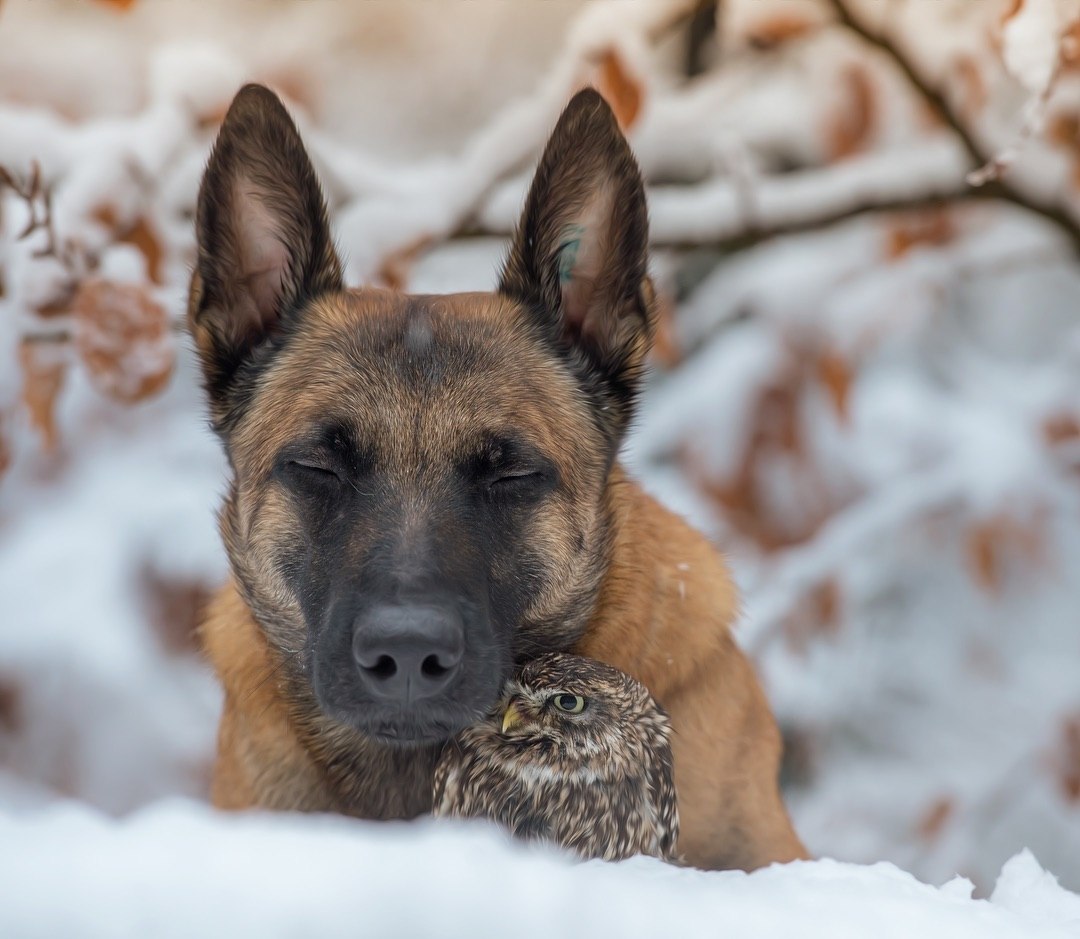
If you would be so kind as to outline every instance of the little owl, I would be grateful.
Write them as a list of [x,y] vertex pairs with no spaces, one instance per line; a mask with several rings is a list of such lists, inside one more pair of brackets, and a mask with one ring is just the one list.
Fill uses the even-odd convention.
[[529,662],[507,687],[494,716],[468,728],[447,744],[434,776],[434,815],[445,817],[483,817],[501,823],[517,837],[555,842],[585,858],[623,859],[639,853],[677,860],[678,819],[668,717],[642,684],[615,668],[575,655],[552,652]]

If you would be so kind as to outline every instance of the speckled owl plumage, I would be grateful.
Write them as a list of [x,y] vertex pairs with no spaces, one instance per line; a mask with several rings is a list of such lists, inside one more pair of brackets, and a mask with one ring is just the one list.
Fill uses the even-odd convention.
[[[497,711],[488,719],[470,727],[448,743],[437,766],[434,783],[435,816],[487,818],[502,824],[518,837],[554,842],[586,858],[623,859],[640,853],[677,861],[678,815],[667,715],[640,683],[616,669],[590,659],[557,652],[530,661],[507,687]],[[568,713],[556,704],[573,703],[575,698],[585,699],[581,713]]]

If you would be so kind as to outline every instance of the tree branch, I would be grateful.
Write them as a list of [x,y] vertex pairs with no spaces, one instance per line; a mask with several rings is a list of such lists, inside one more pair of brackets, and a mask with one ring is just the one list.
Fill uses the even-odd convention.
[[[847,0],[829,0],[839,23],[862,40],[888,57],[922,99],[941,119],[959,141],[972,164],[973,170],[991,163],[995,156],[981,145],[975,134],[945,94],[922,76],[909,56],[889,37],[873,32],[854,15]],[[1075,252],[1080,255],[1080,222],[1059,204],[1035,198],[1023,192],[999,176],[976,188],[970,186],[972,193],[981,193],[983,197],[997,199],[1015,204],[1049,221],[1068,237]]]
[[992,200],[997,198],[991,193],[969,187],[951,194],[929,193],[912,196],[886,197],[879,200],[868,200],[853,206],[845,206],[811,217],[761,225],[751,224],[741,231],[709,241],[653,241],[653,247],[679,251],[711,249],[724,253],[731,253],[749,248],[778,237],[801,234],[830,227],[864,215],[921,211],[942,208],[960,202]]

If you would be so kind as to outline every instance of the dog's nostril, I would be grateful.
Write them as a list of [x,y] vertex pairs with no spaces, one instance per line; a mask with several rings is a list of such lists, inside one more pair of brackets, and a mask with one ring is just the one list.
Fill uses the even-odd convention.
[[356,621],[352,638],[352,652],[358,668],[357,677],[362,686],[376,698],[410,706],[416,701],[445,693],[462,667],[465,646],[464,625],[460,612],[452,606],[418,604],[385,604],[374,606],[364,612]]
[[435,654],[431,654],[424,658],[421,665],[421,671],[424,676],[430,678],[440,678],[446,674],[449,668],[443,665]]
[[395,661],[391,656],[385,654],[379,656],[374,664],[366,669],[373,676],[380,679],[387,679],[393,677],[397,671],[397,665]]

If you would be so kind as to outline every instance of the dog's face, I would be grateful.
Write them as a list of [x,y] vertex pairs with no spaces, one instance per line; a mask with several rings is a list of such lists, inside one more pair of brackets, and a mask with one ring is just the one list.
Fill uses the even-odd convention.
[[224,121],[199,194],[197,261],[188,315],[203,366],[214,426],[225,443],[234,475],[221,524],[237,584],[281,663],[280,674],[298,711],[335,729],[402,743],[442,740],[490,709],[515,661],[542,650],[567,648],[579,637],[596,602],[608,555],[607,480],[630,413],[650,335],[651,292],[646,279],[646,217],[640,176],[610,111],[596,92],[582,92],[569,104],[544,153],[497,292],[426,297],[344,288],[318,183],[298,134],[277,97],[252,85],[239,93]]

